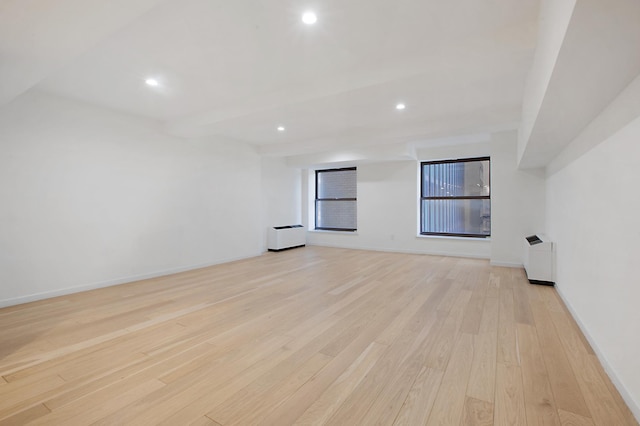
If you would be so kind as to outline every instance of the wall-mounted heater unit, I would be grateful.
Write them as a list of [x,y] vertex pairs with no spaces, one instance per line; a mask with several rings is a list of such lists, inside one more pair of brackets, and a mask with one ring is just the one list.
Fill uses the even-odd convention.
[[529,282],[533,284],[551,285],[552,287],[555,283],[554,273],[555,267],[555,246],[553,242],[548,241],[544,235],[533,235],[525,238],[524,244],[525,248],[524,259],[524,265]]
[[268,237],[268,251],[279,251],[304,246],[306,243],[306,230],[303,225],[288,225],[269,228]]

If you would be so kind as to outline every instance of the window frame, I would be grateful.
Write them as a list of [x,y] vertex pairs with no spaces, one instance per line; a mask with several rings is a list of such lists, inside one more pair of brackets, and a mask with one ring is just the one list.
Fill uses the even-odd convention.
[[[314,206],[315,210],[314,215],[314,230],[334,231],[345,232],[356,232],[357,228],[340,228],[318,227],[318,201],[355,201],[357,204],[357,198],[318,198],[318,177],[319,173],[335,172],[348,171],[356,171],[356,186],[357,184],[357,167],[346,167],[343,168],[319,169],[315,170],[315,193]],[[357,216],[356,221],[357,223]]]
[[[425,232],[423,229],[424,217],[424,200],[462,200],[487,199],[491,205],[491,160],[489,155],[488,156],[480,157],[442,160],[432,161],[424,161],[420,163],[420,235],[432,236],[453,237],[473,238],[480,239],[487,239],[491,237],[491,230],[488,235],[482,234]],[[431,164],[445,164],[456,163],[477,162],[480,161],[489,161],[489,183],[489,194],[485,196],[444,196],[424,197],[424,166]]]

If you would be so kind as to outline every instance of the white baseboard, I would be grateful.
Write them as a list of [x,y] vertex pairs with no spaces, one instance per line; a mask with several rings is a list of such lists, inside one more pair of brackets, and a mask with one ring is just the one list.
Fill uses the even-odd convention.
[[591,346],[598,359],[602,365],[605,371],[627,405],[638,422],[640,422],[640,406],[637,401],[635,401],[627,389],[617,375],[611,364],[585,326],[562,291],[561,286],[556,284],[556,290],[587,340]]
[[488,257],[474,253],[469,253],[438,251],[407,249],[403,249],[372,246],[348,245],[311,243],[307,242],[307,245],[347,249],[385,252],[411,254],[418,254],[453,257],[471,258],[487,260],[489,259]]
[[195,265],[179,267],[148,273],[114,279],[78,286],[70,287],[44,292],[27,295],[9,299],[0,300],[0,308],[22,304],[51,298],[86,291],[113,286],[141,280],[159,277],[221,264],[250,258],[260,256],[261,252],[253,255],[223,259]]

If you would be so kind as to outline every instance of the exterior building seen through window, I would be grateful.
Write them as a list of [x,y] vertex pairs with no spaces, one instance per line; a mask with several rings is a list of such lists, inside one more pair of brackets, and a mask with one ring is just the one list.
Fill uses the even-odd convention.
[[490,157],[425,162],[421,163],[421,197],[420,201],[421,219],[421,234],[428,235],[455,236],[485,238],[491,236],[490,164]]

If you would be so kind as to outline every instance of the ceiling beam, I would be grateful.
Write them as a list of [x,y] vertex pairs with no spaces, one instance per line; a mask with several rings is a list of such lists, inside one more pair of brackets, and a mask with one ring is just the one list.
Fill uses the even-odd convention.
[[[551,44],[540,41],[538,49],[548,49],[536,52],[536,63],[546,63],[546,67],[534,67],[529,78],[529,84],[523,107],[523,125],[520,132],[519,149],[519,167],[524,168],[545,167],[569,145],[620,93],[640,72],[640,3],[636,0],[579,0],[565,0],[576,5],[570,11],[568,24],[561,18],[546,17],[549,22],[555,22],[558,28],[549,31],[564,35],[556,52]],[[566,13],[567,9],[557,8],[551,12]],[[549,73],[548,84],[544,84],[545,78],[544,73]],[[531,91],[532,81],[537,88]],[[543,24],[540,37],[545,29]]]

